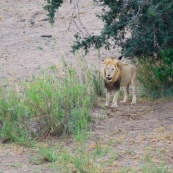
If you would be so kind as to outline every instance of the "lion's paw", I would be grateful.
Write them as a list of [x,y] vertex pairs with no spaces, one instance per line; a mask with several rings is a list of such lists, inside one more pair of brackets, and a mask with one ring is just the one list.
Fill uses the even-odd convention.
[[120,106],[113,104],[110,106],[113,108],[118,108]]
[[119,102],[123,103],[127,103],[127,99],[126,101],[125,102],[124,100]]
[[132,101],[131,104],[135,104],[137,103]]
[[109,107],[109,104],[105,104],[105,107]]

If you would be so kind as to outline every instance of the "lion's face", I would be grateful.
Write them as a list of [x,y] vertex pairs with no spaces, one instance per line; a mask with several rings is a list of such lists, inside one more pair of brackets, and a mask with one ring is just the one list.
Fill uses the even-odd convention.
[[105,64],[104,67],[104,77],[107,82],[112,82],[116,81],[120,74],[119,65],[119,61],[115,59],[106,59],[104,63]]
[[105,76],[108,81],[112,81],[112,80],[116,73],[118,73],[118,70],[116,66],[112,64],[108,64],[107,66],[106,64],[105,71]]

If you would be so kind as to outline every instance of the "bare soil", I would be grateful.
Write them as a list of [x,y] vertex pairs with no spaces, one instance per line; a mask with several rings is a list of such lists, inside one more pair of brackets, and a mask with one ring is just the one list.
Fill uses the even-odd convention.
[[[145,102],[141,100],[135,105],[125,104],[120,104],[120,107],[116,109],[109,109],[102,107],[102,109],[95,110],[96,117],[103,111],[102,115],[105,119],[95,124],[94,133],[93,131],[94,136],[93,141],[98,138],[104,146],[111,141],[113,145],[112,152],[118,153],[120,158],[116,161],[114,167],[111,165],[107,172],[120,172],[120,169],[125,168],[131,167],[138,170],[144,162],[147,156],[147,150],[151,150],[150,156],[155,164],[162,163],[167,163],[170,172],[173,173],[173,121],[173,108],[172,110],[173,102],[171,101],[165,101],[153,102],[149,101]],[[161,152],[159,155],[159,149]]]
[[[94,33],[96,34],[100,32],[103,26],[102,22],[96,18],[95,14],[100,12],[100,7],[94,5],[92,0],[84,1],[86,0],[81,0],[79,4],[79,14],[77,8],[74,11],[73,8],[76,2],[77,1],[73,1],[74,3],[65,2],[58,12],[55,22],[53,26],[50,24],[47,16],[47,12],[43,8],[45,1],[41,0],[33,1],[35,0],[16,0],[12,1],[8,0],[1,0],[0,13],[0,26],[1,30],[0,37],[0,81],[2,81],[4,77],[9,79],[13,81],[25,78],[29,76],[34,75],[40,72],[40,68],[44,68],[59,64],[62,56],[69,62],[75,63],[76,59],[75,55],[69,51],[73,50],[71,48],[74,41],[74,34],[81,31],[84,36],[88,33]],[[92,50],[85,58],[91,63],[98,63],[98,54],[96,50]],[[118,50],[107,51],[103,49],[101,51],[102,58],[112,55],[116,55]],[[74,19],[77,25],[77,26],[70,20]],[[71,17],[73,12],[74,12],[74,18]],[[82,24],[79,22],[82,21]]]
[[[43,9],[44,1],[38,0],[1,0],[0,13],[0,86],[5,79],[14,82],[24,80],[30,76],[38,74],[42,68],[47,68],[53,65],[59,64],[62,56],[69,62],[75,64],[76,59],[74,55],[70,52],[72,44],[74,40],[74,34],[80,30],[74,23],[70,24],[74,3],[65,2],[57,14],[55,23],[52,27],[48,21],[46,13]],[[137,105],[121,104],[119,108],[115,109],[104,107],[104,100],[100,100],[97,108],[93,108],[92,114],[93,120],[93,130],[87,143],[88,151],[93,150],[98,142],[101,147],[109,146],[112,154],[116,153],[118,158],[105,167],[105,172],[121,172],[122,168],[126,168],[131,167],[137,170],[147,159],[148,150],[150,150],[151,157],[154,164],[158,165],[164,162],[169,167],[169,172],[173,172],[173,101],[168,100],[155,102],[138,100]],[[9,173],[22,173],[39,172],[43,173],[58,172],[57,170],[52,169],[49,163],[36,165],[31,162],[31,157],[38,154],[38,150],[34,149],[30,149],[23,147],[10,144],[0,144],[0,172]],[[87,29],[89,33],[99,33],[104,24],[94,16],[101,11],[100,7],[94,4],[92,0],[80,0],[80,20]],[[85,57],[89,64],[100,64],[105,57],[119,55],[118,49],[107,51],[101,48],[101,60],[98,59],[98,52],[93,50]],[[108,155],[97,160],[98,164],[105,162],[110,159]],[[77,24],[85,35],[86,33],[85,28],[81,25],[79,19],[75,18]],[[73,143],[73,139],[69,138],[66,142],[70,141],[69,148]],[[79,14],[75,10],[75,15]],[[59,139],[55,140],[58,144]]]

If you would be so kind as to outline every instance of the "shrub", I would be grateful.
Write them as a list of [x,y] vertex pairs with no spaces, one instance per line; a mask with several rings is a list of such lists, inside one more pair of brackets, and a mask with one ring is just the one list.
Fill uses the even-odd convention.
[[[120,46],[123,54],[130,57],[135,56],[139,57],[142,56],[148,57],[153,55],[153,53],[157,54],[161,49],[164,50],[169,48],[173,48],[173,36],[172,32],[173,28],[172,22],[173,14],[173,5],[172,0],[148,0],[150,1],[142,0],[117,0],[119,1],[111,0],[93,0],[95,4],[102,7],[102,10],[96,16],[104,22],[104,26],[100,34],[95,35],[86,33],[86,35],[79,33],[75,34],[76,40],[75,44],[72,47],[74,51],[81,49],[81,48],[88,52],[91,47],[95,47],[97,49],[103,47],[106,49],[115,48],[116,46]],[[54,14],[65,1],[63,0],[47,0],[47,4],[45,8],[48,12],[49,17],[51,22],[55,21],[54,20]],[[131,33],[130,36],[126,37],[128,33]],[[77,19],[79,16],[77,14]]]
[[139,73],[138,78],[140,83],[142,84],[144,93],[143,94],[147,95],[153,98],[157,98],[165,96],[165,97],[173,95],[173,67],[172,69],[173,61],[173,49],[167,49],[169,50],[162,51],[160,52],[158,60],[155,60],[148,58],[148,60],[141,59],[139,66]]
[[[66,65],[62,67],[64,71],[60,70],[60,68],[52,67],[50,71],[44,72],[38,77],[32,78],[32,80],[21,83],[16,87],[20,89],[18,89],[2,88],[0,92],[0,137],[3,141],[10,140],[15,142],[24,143],[26,144],[30,139],[39,139],[43,138],[47,135],[51,134],[55,135],[64,133],[73,134],[77,133],[82,130],[86,130],[90,121],[90,113],[95,97],[93,75],[93,71],[88,71],[88,68],[79,75],[73,67],[68,67]],[[86,77],[84,81],[81,77],[82,75]]]

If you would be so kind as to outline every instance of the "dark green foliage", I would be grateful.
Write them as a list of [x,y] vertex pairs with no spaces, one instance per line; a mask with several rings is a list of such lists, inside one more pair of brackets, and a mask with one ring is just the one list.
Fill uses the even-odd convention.
[[162,51],[159,53],[157,61],[156,59],[149,61],[145,59],[141,59],[138,69],[138,79],[144,88],[144,93],[143,91],[144,96],[148,96],[153,98],[157,98],[165,96],[165,97],[172,96],[173,94],[173,67],[172,69],[173,61],[173,49],[167,49],[169,50]]
[[[76,43],[72,47],[74,52],[75,51],[82,48],[87,52],[93,46],[96,48],[105,47],[106,50],[112,47],[118,46],[122,46],[122,53],[127,56],[148,56],[153,57],[153,53],[157,54],[162,50],[168,49],[173,47],[173,5],[172,0],[117,0],[119,1],[111,0],[94,0],[97,4],[102,6],[102,13],[97,15],[105,24],[103,29],[99,35],[91,35],[82,39],[77,33],[76,37]],[[49,6],[48,11],[53,20],[53,14],[58,7],[63,3],[59,0],[53,0],[52,2],[48,1]],[[126,37],[127,32],[131,32],[131,37]]]
[[157,65],[156,67],[156,73],[158,77],[160,80],[160,81],[164,82],[166,86],[169,86],[173,84],[173,49],[167,49],[169,50],[161,51],[159,55],[160,59],[159,61],[160,63],[157,68]]
[[47,5],[43,8],[49,12],[48,15],[50,18],[51,25],[54,21],[54,16],[57,8],[59,8],[63,2],[63,0],[45,0],[47,1]]

